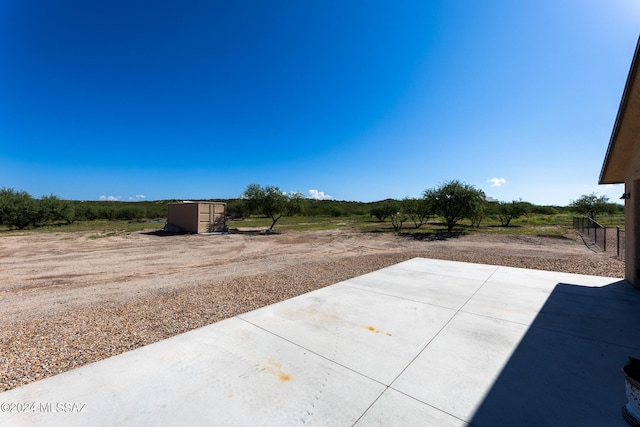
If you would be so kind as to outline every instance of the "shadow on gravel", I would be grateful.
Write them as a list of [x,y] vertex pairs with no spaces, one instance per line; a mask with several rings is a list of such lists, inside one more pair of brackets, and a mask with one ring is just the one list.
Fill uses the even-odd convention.
[[401,237],[418,241],[447,241],[447,240],[459,238],[467,234],[464,232],[451,232],[451,233],[443,231],[444,232],[422,233],[399,233],[398,235]]
[[192,233],[184,232],[169,231],[161,229],[159,230],[149,231],[145,232],[141,232],[141,234],[153,236],[163,237],[172,236],[176,236],[180,235],[191,234]]
[[[216,235],[237,234],[255,236],[261,236],[278,235],[282,233],[275,231],[266,232],[265,230],[231,230],[231,229],[227,232],[221,232],[201,233],[199,234],[205,236]],[[170,230],[162,229],[140,233],[146,235],[162,237],[174,236],[187,235],[196,235],[199,233],[193,233],[184,231]]]

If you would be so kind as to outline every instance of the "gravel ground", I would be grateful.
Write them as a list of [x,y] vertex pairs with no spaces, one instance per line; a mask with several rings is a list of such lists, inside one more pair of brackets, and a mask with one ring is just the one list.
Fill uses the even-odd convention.
[[0,237],[0,337],[0,391],[7,390],[139,347],[267,305],[415,257],[423,257],[613,277],[624,277],[624,263],[605,254],[593,252],[574,234],[564,238],[474,235],[438,240],[421,240],[393,235],[337,231],[323,232],[286,233],[269,236],[230,235],[224,236],[187,236],[159,237],[149,233],[114,236],[84,233]]

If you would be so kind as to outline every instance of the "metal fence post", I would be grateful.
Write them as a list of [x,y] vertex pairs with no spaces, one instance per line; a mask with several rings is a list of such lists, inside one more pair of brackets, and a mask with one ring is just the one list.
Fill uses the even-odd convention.
[[616,236],[617,252],[617,256],[619,259],[620,255],[620,227],[616,227],[617,237]]

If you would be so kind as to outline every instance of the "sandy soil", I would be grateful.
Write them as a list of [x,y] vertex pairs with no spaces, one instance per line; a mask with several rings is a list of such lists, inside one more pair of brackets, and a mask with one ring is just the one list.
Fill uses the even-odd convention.
[[[478,251],[477,257],[506,261],[516,256],[520,258],[540,257],[538,268],[556,270],[549,259],[583,257],[603,262],[604,258],[585,247],[580,239],[560,239],[523,236],[501,236],[471,235],[435,241],[422,241],[386,233],[373,234],[344,231],[323,231],[266,235],[244,234],[209,235],[179,235],[161,236],[145,232],[106,237],[93,233],[59,233],[0,238],[0,321],[1,325],[42,317],[104,302],[122,302],[159,293],[223,281],[234,278],[272,272],[311,262],[324,262],[374,254],[408,254],[412,256],[438,257],[457,251],[461,256]],[[612,270],[608,265],[594,271],[577,268],[576,272],[606,276],[623,274],[623,263],[615,262],[620,271]]]
[[268,235],[247,234],[163,236],[144,232],[111,236],[94,233],[58,233],[0,237],[0,391],[61,372],[265,305],[418,256],[614,277],[623,277],[624,263],[607,255],[593,252],[578,237],[554,238],[515,236],[469,235],[438,240],[423,240],[386,233],[367,233],[339,230],[312,232],[290,232]]

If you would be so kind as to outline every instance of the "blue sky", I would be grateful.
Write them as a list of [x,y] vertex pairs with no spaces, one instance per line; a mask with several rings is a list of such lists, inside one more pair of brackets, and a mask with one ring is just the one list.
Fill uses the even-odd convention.
[[567,205],[581,195],[595,192],[617,201],[623,187],[596,185],[640,29],[640,3],[634,0],[432,1],[153,1],[0,1],[0,186],[24,190],[37,197],[53,193],[65,199],[94,200],[105,198],[132,200],[235,198],[252,182],[318,197],[364,201],[420,196],[423,191],[453,178],[471,184],[500,200],[522,199],[537,204]]

